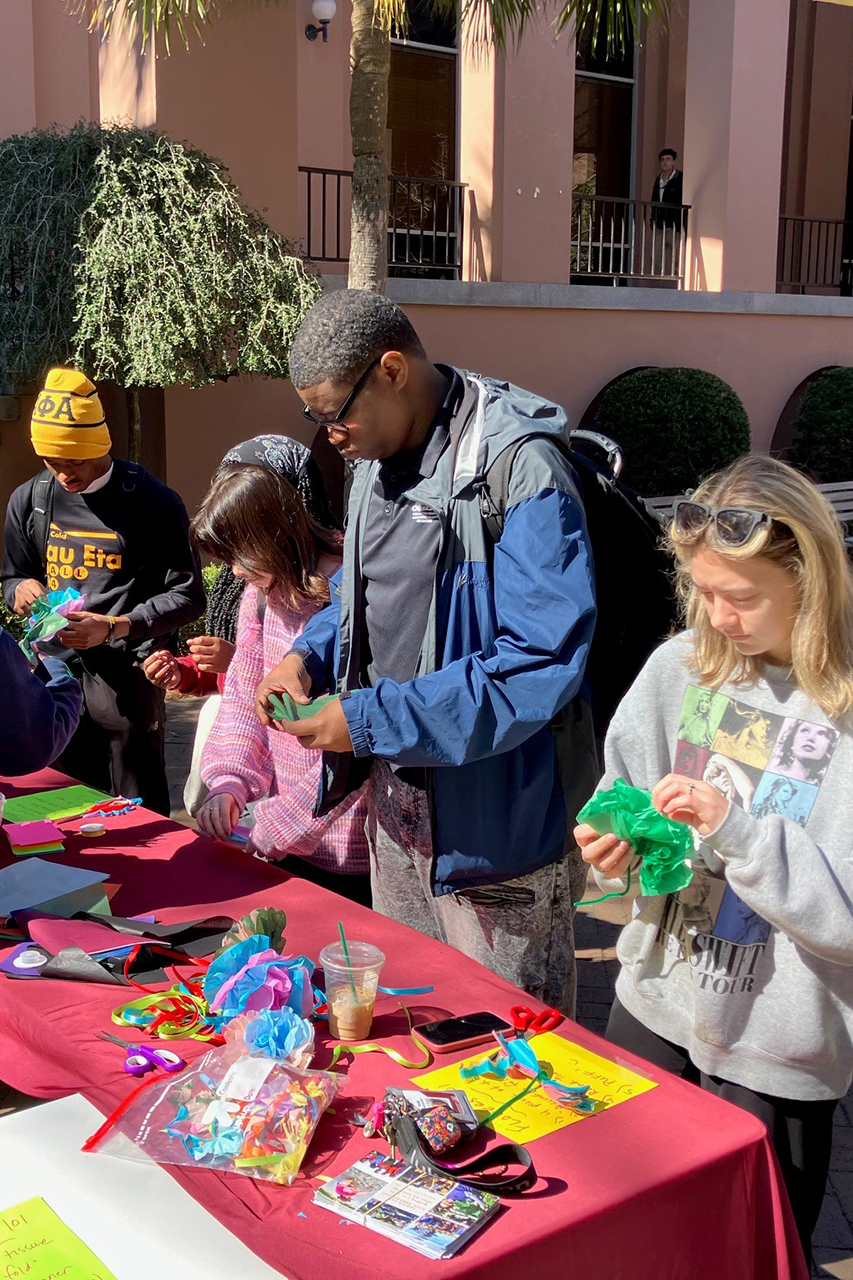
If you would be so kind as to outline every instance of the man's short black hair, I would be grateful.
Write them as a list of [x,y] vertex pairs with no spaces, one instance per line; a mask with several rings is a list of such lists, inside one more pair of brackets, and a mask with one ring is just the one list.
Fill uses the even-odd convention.
[[673,160],[677,160],[677,153],[674,149],[670,148],[664,148],[659,152],[658,157],[659,160],[666,156],[671,156]]
[[290,376],[295,387],[300,390],[327,381],[343,385],[355,379],[378,357],[391,350],[425,358],[425,351],[410,321],[401,309],[385,297],[368,291],[347,289],[332,291],[321,297],[307,313],[295,337],[289,358]]

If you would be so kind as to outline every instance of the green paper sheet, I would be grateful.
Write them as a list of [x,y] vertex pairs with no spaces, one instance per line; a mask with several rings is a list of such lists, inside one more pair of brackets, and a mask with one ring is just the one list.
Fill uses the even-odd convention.
[[279,694],[271,694],[269,700],[272,711],[272,718],[277,721],[286,720],[290,721],[307,719],[313,717],[337,695],[329,695],[318,698],[307,704],[298,704],[286,691]]
[[597,792],[578,814],[578,822],[588,824],[601,835],[612,833],[629,842],[643,860],[640,869],[640,883],[643,894],[650,896],[674,893],[687,886],[692,878],[692,870],[685,860],[693,850],[693,839],[690,827],[663,816],[652,804],[650,792],[629,785],[618,777],[610,790]]
[[93,806],[114,799],[107,794],[83,785],[66,787],[7,799],[3,811],[3,821],[14,823],[45,819],[54,821],[78,816]]
[[62,1276],[66,1280],[117,1280],[117,1278],[61,1219],[41,1197],[35,1197],[0,1212],[0,1266],[5,1266],[2,1276],[31,1276],[35,1277]]

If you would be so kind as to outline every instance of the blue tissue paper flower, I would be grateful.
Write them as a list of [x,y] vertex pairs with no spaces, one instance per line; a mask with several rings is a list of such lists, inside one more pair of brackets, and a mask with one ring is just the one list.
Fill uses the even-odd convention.
[[253,935],[248,938],[229,947],[211,962],[202,983],[203,992],[208,1004],[212,1003],[217,993],[227,980],[234,977],[248,962],[251,957],[270,948],[270,938],[264,935]]
[[290,1059],[305,1045],[313,1040],[313,1030],[308,1022],[288,1007],[275,1010],[263,1010],[251,1015],[245,1026],[243,1034],[244,1042],[250,1053],[277,1059]]

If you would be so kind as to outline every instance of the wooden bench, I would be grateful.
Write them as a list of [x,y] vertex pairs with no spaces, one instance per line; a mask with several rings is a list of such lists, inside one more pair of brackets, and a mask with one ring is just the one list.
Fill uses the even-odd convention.
[[[845,530],[845,540],[849,549],[853,551],[853,536],[847,536],[853,522],[853,481],[817,485],[818,489],[826,496],[836,513]],[[680,495],[672,495],[650,498],[642,499],[647,509],[665,526],[671,517],[673,505]]]

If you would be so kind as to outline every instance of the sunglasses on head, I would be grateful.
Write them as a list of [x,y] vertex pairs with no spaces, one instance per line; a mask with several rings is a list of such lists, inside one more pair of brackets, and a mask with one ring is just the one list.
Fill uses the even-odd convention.
[[758,528],[771,523],[771,517],[765,513],[754,509],[734,506],[713,509],[704,503],[686,497],[676,500],[673,509],[673,517],[676,534],[685,539],[697,538],[713,521],[716,538],[721,545],[732,547],[742,547],[748,543]]
[[360,376],[337,413],[327,418],[314,413],[306,403],[302,411],[303,416],[317,426],[328,429],[334,427],[347,432],[348,428],[343,420],[350,409],[374,368],[382,361],[382,355],[375,358],[367,367]]

